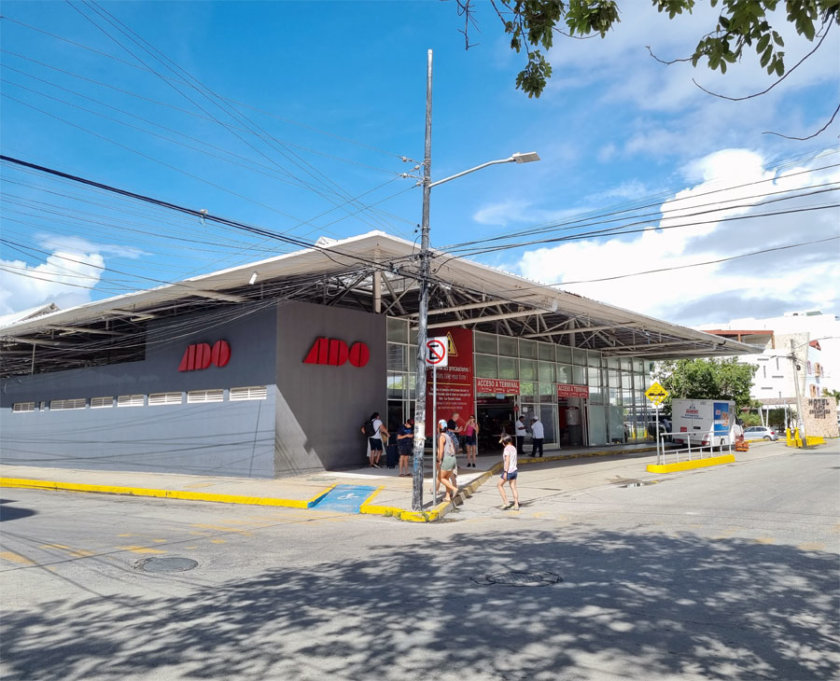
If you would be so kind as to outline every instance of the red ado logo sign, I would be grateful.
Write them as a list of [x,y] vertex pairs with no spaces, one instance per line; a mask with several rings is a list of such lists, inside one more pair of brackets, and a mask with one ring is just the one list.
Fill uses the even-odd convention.
[[187,347],[180,363],[178,370],[182,372],[207,369],[212,364],[218,367],[224,367],[229,362],[231,355],[231,350],[227,341],[219,340],[211,346],[207,343],[192,344]]
[[354,343],[349,347],[345,341],[338,339],[329,339],[325,337],[320,337],[313,343],[303,363],[337,366],[343,365],[347,362],[358,368],[364,367],[369,362],[370,354],[368,346],[360,341]]

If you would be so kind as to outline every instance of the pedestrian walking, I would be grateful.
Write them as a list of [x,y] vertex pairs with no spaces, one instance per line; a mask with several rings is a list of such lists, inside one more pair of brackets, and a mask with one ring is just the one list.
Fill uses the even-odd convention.
[[436,454],[438,465],[438,475],[435,484],[435,495],[441,483],[447,491],[445,501],[450,502],[458,491],[456,486],[452,483],[451,478],[456,465],[456,453],[455,446],[447,431],[447,424],[446,420],[440,420],[438,425],[439,429]]
[[459,412],[455,412],[447,422],[447,429],[453,440],[453,442],[456,446],[456,456],[458,450],[466,451],[464,445],[462,433],[462,428],[460,416]]
[[513,510],[520,510],[517,486],[518,469],[517,468],[517,450],[510,435],[506,435],[501,439],[504,446],[503,455],[503,469],[497,487],[503,502],[502,510],[506,510],[511,507],[508,501],[504,488],[505,481],[509,485],[513,498]]
[[521,416],[517,416],[514,426],[516,441],[516,446],[517,454],[521,457],[524,453],[524,444],[527,432],[525,425]]
[[536,415],[532,417],[531,429],[532,433],[532,441],[533,445],[532,450],[532,457],[543,457],[544,426]]

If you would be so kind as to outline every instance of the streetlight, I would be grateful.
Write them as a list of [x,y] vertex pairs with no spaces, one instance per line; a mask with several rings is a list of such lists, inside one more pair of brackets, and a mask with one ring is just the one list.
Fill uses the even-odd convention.
[[[413,484],[412,507],[414,511],[422,511],[423,462],[426,434],[426,353],[428,309],[429,267],[429,221],[431,188],[492,165],[507,163],[526,163],[540,160],[537,152],[515,153],[506,158],[490,161],[434,182],[431,181],[431,124],[432,102],[432,50],[427,51],[427,76],[424,168],[422,184],[423,188],[420,261],[420,287],[417,350],[415,409],[415,418],[413,444]],[[432,424],[433,438],[436,438],[436,424]]]

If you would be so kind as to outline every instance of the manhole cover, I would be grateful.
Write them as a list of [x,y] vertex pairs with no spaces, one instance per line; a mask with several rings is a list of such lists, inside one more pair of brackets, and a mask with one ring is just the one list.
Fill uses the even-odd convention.
[[135,568],[147,572],[181,572],[190,570],[194,568],[198,565],[197,561],[188,558],[176,557],[151,557],[142,560],[135,564]]
[[545,586],[558,583],[564,581],[558,574],[550,572],[541,572],[511,571],[511,572],[483,575],[471,578],[473,582],[482,585],[488,585],[495,584],[508,586],[527,587],[532,587]]

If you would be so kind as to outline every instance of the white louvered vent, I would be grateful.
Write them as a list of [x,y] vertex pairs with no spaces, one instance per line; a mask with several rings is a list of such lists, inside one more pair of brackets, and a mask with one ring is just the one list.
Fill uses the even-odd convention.
[[75,398],[73,399],[66,399],[52,400],[50,403],[50,411],[84,409],[86,406],[86,398]]
[[114,399],[113,396],[104,396],[100,397],[95,397],[91,398],[90,404],[91,408],[106,408],[113,407],[114,403]]
[[149,406],[171,405],[180,404],[182,403],[182,392],[165,392],[163,393],[153,393],[149,395]]
[[267,398],[267,390],[266,386],[252,386],[248,387],[238,387],[230,389],[230,401],[256,400],[263,400]]
[[19,403],[13,403],[13,413],[35,412],[35,402],[23,402]]
[[201,390],[189,391],[187,394],[187,403],[208,403],[223,402],[224,398],[224,389],[210,389],[208,390]]
[[145,406],[145,396],[142,394],[134,394],[132,395],[120,395],[117,399],[117,407],[140,407]]

